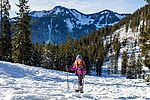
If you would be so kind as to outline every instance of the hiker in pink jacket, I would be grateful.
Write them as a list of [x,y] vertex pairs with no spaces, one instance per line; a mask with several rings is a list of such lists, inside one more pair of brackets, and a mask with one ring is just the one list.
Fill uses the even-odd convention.
[[77,88],[76,92],[80,92],[83,93],[83,80],[86,73],[86,66],[84,61],[83,60],[81,55],[77,55],[76,59],[74,63],[74,66],[69,70],[75,71],[75,75],[78,76],[78,90]]

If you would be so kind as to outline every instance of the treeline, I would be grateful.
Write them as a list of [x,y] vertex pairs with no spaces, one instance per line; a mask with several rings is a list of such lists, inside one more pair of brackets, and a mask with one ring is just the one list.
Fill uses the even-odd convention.
[[26,0],[19,0],[19,4],[17,4],[15,5],[19,8],[19,12],[17,14],[18,16],[18,20],[11,26],[9,15],[9,12],[11,7],[9,3],[9,0],[2,0],[1,5],[1,28],[0,45],[0,60],[8,61],[13,62],[21,63],[31,65],[33,65],[34,59],[33,60],[34,54],[34,46],[31,41],[31,33],[29,10],[30,11],[28,4],[27,6],[28,1]]
[[[89,71],[96,62],[97,59],[100,64],[101,62],[101,66],[102,66],[104,59],[105,49],[106,49],[103,44],[103,41],[101,39],[97,39],[97,41],[93,42],[89,42],[89,44],[86,43],[86,41],[83,41],[82,37],[80,41],[79,41],[71,39],[71,37],[68,37],[67,42],[63,44],[57,45],[47,44],[49,45],[41,44],[36,44],[35,46],[36,52],[37,66],[44,66],[42,67],[53,69],[66,71],[65,70],[68,68],[72,67],[76,57],[78,54],[82,55],[87,67],[88,74],[90,74]],[[98,45],[100,46],[95,46]],[[98,43],[100,44],[97,44]]]

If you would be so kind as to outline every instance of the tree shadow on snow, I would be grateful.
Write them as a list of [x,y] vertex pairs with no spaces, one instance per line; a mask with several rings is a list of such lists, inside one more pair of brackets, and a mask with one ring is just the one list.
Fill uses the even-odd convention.
[[[32,78],[33,80],[38,81],[49,82],[47,81],[59,82],[63,82],[61,83],[66,82],[67,82],[67,76],[64,78],[58,76],[54,76],[50,77],[49,75],[49,77],[45,76],[36,76],[35,74]],[[75,82],[77,80],[73,79],[68,79],[68,82]],[[68,77],[69,77],[69,76],[68,75]]]
[[[119,99],[120,100],[129,100],[138,99],[140,97],[136,96],[130,96],[128,97],[124,97],[114,98],[115,100]],[[145,98],[145,100],[150,100],[150,98]]]
[[28,75],[30,75],[34,74],[34,72],[29,70],[23,69],[25,68],[18,67],[15,65],[10,65],[5,64],[1,65],[1,74],[2,74],[15,78],[22,78]]
[[85,81],[85,84],[91,84],[103,86],[117,86],[118,88],[121,87],[119,88],[126,87],[128,88],[133,87],[144,87],[141,85],[142,86],[132,84],[131,86],[131,84],[127,84],[117,83],[110,83],[100,82],[94,83],[90,81]]

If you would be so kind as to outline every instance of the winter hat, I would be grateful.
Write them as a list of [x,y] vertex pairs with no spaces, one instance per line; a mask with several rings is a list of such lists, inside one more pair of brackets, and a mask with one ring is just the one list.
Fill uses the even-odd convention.
[[78,58],[82,59],[82,56],[81,55],[77,55],[76,58],[77,60]]

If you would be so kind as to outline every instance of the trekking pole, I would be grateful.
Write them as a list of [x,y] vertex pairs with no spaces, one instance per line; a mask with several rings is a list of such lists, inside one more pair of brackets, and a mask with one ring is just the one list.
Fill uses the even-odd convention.
[[83,87],[82,91],[84,91],[84,75],[83,78]]
[[67,77],[67,89],[69,92],[69,87],[68,76],[68,68],[66,64]]

